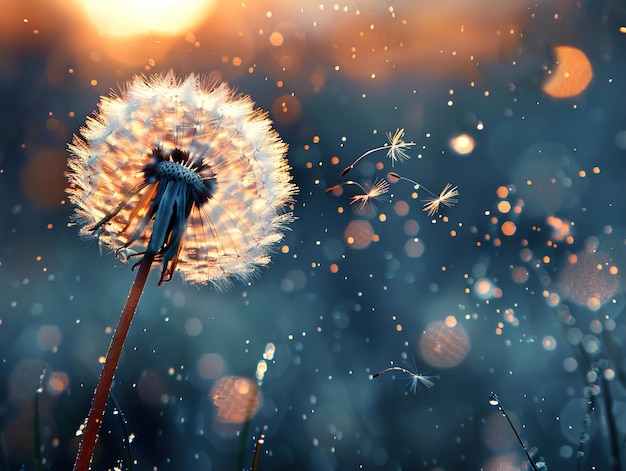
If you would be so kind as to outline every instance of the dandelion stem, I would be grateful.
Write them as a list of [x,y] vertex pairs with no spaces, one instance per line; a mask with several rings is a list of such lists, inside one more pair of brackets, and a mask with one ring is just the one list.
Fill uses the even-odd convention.
[[372,375],[371,378],[373,379],[378,377],[382,374],[391,371],[400,371],[408,374],[410,379],[409,384],[411,389],[415,394],[417,389],[418,383],[420,383],[428,388],[432,388],[435,384],[433,380],[439,378],[439,376],[430,376],[421,374],[399,366],[391,366]]
[[106,403],[108,398],[113,379],[126,338],[156,253],[148,251],[144,255],[124,306],[117,326],[110,343],[105,362],[96,387],[92,404],[73,470],[78,471],[88,471],[90,468]]
[[423,185],[416,181],[412,179],[403,176],[395,172],[390,172],[389,175],[393,181],[403,180],[413,184],[414,190],[419,190],[420,188],[424,190],[428,193],[435,198],[438,198],[438,195],[437,195]]
[[400,371],[408,374],[412,376],[416,374],[405,368],[398,366],[393,366],[387,368],[372,375],[372,378],[375,378],[379,376],[384,373],[391,371]]
[[381,146],[369,150],[364,153],[357,158],[353,163],[348,166],[344,168],[340,174],[341,177],[345,176],[349,171],[353,169],[356,164],[361,160],[368,155],[369,155],[380,150],[383,150],[388,148],[388,146]]

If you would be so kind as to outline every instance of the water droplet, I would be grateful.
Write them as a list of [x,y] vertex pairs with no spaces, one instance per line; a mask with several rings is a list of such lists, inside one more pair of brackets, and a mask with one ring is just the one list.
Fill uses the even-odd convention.
[[499,405],[499,401],[496,394],[493,392],[491,392],[489,399],[489,403],[490,405],[495,406]]

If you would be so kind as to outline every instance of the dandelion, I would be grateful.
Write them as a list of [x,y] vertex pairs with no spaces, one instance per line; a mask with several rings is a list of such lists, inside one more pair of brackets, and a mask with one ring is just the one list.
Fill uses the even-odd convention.
[[86,424],[74,471],[89,469],[104,408],[123,344],[153,262],[161,265],[159,284],[169,281],[175,272],[191,284],[211,284],[219,289],[228,287],[232,278],[249,281],[260,267],[268,264],[270,248],[282,238],[282,232],[293,217],[286,209],[296,192],[285,156],[287,147],[271,127],[271,122],[263,112],[257,110],[249,97],[236,95],[228,85],[193,74],[182,80],[170,74],[134,78],[120,94],[102,98],[98,109],[69,146],[69,199],[76,207],[74,220],[82,226],[80,234],[97,238],[101,246],[111,249],[122,261],[137,260],[133,267],[139,267],[110,346]]
[[344,185],[356,185],[362,192],[351,197],[350,204],[355,204],[355,212],[358,214],[365,214],[369,209],[374,207],[373,202],[375,200],[382,201],[383,197],[389,190],[389,182],[383,178],[378,180],[375,180],[373,184],[368,183],[362,184],[352,180],[350,180],[326,189],[326,192],[332,192]]
[[416,395],[417,388],[419,384],[420,384],[430,389],[435,385],[434,380],[439,378],[439,376],[434,376],[424,375],[399,366],[393,366],[387,368],[372,375],[372,379],[377,377],[384,373],[391,371],[400,371],[407,374],[409,381],[408,385],[411,391]]
[[408,149],[415,145],[415,142],[406,142],[403,140],[404,134],[404,129],[397,129],[394,133],[386,132],[389,143],[382,146],[371,149],[361,155],[350,165],[344,168],[339,176],[344,176],[361,160],[368,155],[381,150],[387,150],[387,157],[390,157],[392,168],[396,161],[401,162],[410,159],[410,156],[406,153],[405,149]]
[[458,186],[452,187],[452,184],[447,183],[442,190],[439,195],[437,195],[421,184],[409,178],[400,175],[394,172],[389,172],[388,177],[390,182],[395,183],[401,180],[404,180],[412,183],[415,190],[422,188],[432,196],[423,200],[424,202],[423,211],[427,212],[429,217],[430,217],[437,213],[441,205],[451,207],[455,205],[458,201],[456,197],[459,195]]
[[90,119],[70,146],[70,199],[77,207],[75,220],[82,225],[81,234],[97,237],[101,245],[111,249],[124,260],[153,253],[162,266],[160,283],[170,279],[176,268],[185,281],[225,288],[233,277],[248,281],[256,272],[257,268],[269,262],[268,249],[282,238],[281,230],[293,217],[281,209],[290,202],[295,190],[284,157],[286,146],[271,128],[271,123],[262,112],[256,110],[250,98],[236,95],[227,85],[192,75],[181,81],[170,73],[147,78],[135,77],[121,97],[113,95],[101,101],[98,113]]

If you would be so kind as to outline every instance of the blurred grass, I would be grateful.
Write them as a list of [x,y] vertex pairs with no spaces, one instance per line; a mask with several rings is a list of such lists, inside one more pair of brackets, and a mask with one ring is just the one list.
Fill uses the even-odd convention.
[[40,414],[39,399],[43,390],[43,381],[47,370],[43,369],[39,379],[39,384],[35,394],[34,417],[34,445],[35,467],[37,471],[43,471],[42,443],[40,425]]
[[109,398],[114,408],[114,415],[117,415],[118,419],[119,419],[123,434],[123,441],[124,445],[125,455],[126,470],[133,471],[133,460],[131,447],[130,442],[130,436],[125,416],[113,392],[109,390]]

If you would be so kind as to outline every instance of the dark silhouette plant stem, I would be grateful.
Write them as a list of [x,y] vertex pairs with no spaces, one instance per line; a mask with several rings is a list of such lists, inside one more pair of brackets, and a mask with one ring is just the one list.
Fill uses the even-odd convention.
[[46,370],[44,367],[39,379],[39,386],[36,392],[35,398],[34,429],[34,442],[35,466],[37,471],[43,471],[42,440],[40,425],[40,397],[43,390],[43,382],[46,374]]
[[251,418],[248,418],[245,422],[242,429],[240,437],[240,442],[237,463],[236,471],[240,471],[244,469],[245,458],[247,442],[248,440],[248,436],[251,424]]
[[609,456],[609,463],[614,471],[619,471],[622,469],[620,457],[620,449],[618,437],[618,429],[613,412],[613,401],[611,391],[608,382],[602,373],[600,377],[601,389],[605,399],[605,410],[609,433],[609,441],[611,452]]
[[134,469],[133,462],[133,458],[132,453],[130,435],[126,419],[124,414],[112,390],[109,390],[109,399],[112,404],[119,419],[123,434],[124,435],[123,440],[125,453],[126,471],[131,471]]
[[514,432],[517,439],[524,451],[530,464],[534,471],[539,471],[534,461],[523,442],[520,436],[500,402],[496,394],[492,391],[490,394],[490,398],[489,401],[491,405],[497,406],[498,409],[506,419]]
[[106,403],[124,343],[147,279],[155,254],[154,252],[146,252],[144,255],[124,306],[117,326],[111,340],[105,361],[95,392],[91,408],[88,415],[87,422],[73,469],[75,471],[88,471],[90,468]]
[[577,452],[576,466],[575,471],[581,471],[583,468],[583,463],[585,456],[585,447],[589,440],[589,428],[591,424],[591,415],[594,411],[595,403],[594,396],[591,394],[587,400],[587,405],[581,429],[580,437]]
[[[258,466],[263,445],[265,442],[265,432],[261,432],[257,440],[256,447],[254,452],[252,468],[252,471],[258,471]],[[264,428],[264,430],[267,430],[267,424]]]
[[626,368],[622,356],[614,342],[612,334],[607,329],[603,329],[602,333],[602,337],[605,344],[606,350],[615,364],[616,375],[622,386],[626,388]]

